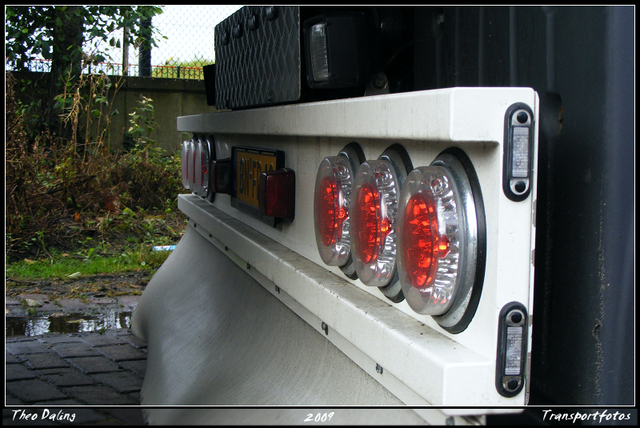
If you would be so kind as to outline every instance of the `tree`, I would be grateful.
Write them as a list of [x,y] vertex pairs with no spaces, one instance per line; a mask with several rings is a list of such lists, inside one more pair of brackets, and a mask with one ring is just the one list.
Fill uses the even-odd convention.
[[39,57],[51,60],[47,95],[41,104],[43,111],[44,125],[55,131],[60,125],[59,118],[61,110],[68,99],[56,97],[67,89],[72,88],[82,72],[83,66],[103,62],[106,58],[106,44],[113,46],[121,43],[110,35],[116,30],[127,28],[128,39],[124,42],[134,45],[149,43],[155,46],[153,27],[140,24],[149,22],[153,16],[163,13],[161,7],[155,6],[6,6],[6,60],[17,71],[27,71],[29,61]]

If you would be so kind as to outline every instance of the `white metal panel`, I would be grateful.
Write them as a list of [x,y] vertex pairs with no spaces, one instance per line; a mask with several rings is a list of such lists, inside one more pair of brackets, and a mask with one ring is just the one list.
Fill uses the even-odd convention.
[[[353,287],[345,281],[276,242],[269,239],[213,207],[198,197],[180,195],[179,208],[206,234],[212,234],[235,253],[268,279],[328,326],[375,361],[389,373],[396,377],[430,404],[448,405],[461,405],[478,404],[474,393],[467,397],[449,388],[449,398],[445,394],[446,377],[459,379],[465,382],[468,375],[473,373],[475,377],[492,366],[492,362],[433,330],[425,327],[418,321],[393,309],[391,305]],[[407,403],[419,406],[425,402]]]
[[533,106],[534,92],[527,88],[449,88],[444,89],[310,103],[241,111],[178,117],[178,132],[221,133],[332,137],[375,138],[410,140],[472,142],[502,142],[503,124],[495,121],[495,108],[505,109],[515,100],[527,100]]
[[239,266],[199,234],[196,228],[189,227],[180,243],[148,285],[132,316],[132,331],[147,342],[147,368],[141,394],[143,405],[281,405],[374,405],[397,406],[403,403],[335,347],[322,338],[322,334],[285,307],[248,274],[251,270]]
[[[180,197],[181,208],[214,236],[253,266],[346,340],[376,361],[384,361],[388,370],[428,403],[446,405],[520,405],[527,401],[524,392],[513,398],[504,398],[497,393],[494,385],[498,314],[503,305],[514,300],[523,303],[531,316],[533,312],[532,301],[534,230],[533,224],[536,190],[537,144],[533,154],[532,193],[524,202],[512,202],[502,193],[502,146],[504,135],[504,116],[507,108],[518,101],[529,105],[537,118],[538,100],[535,91],[525,88],[455,88],[296,105],[178,118],[179,131],[214,135],[218,154],[229,153],[232,145],[241,145],[283,150],[286,155],[286,166],[296,171],[296,220],[273,228],[230,207],[228,195],[217,195],[213,206],[194,197]],[[483,291],[475,317],[467,329],[458,335],[442,330],[431,317],[416,315],[405,302],[393,305],[377,289],[346,278],[339,269],[325,266],[317,253],[313,222],[313,190],[317,168],[323,157],[337,154],[347,142],[359,142],[368,159],[375,159],[391,144],[400,142],[410,155],[414,166],[428,165],[444,149],[453,146],[461,147],[471,159],[478,175],[485,204],[487,232],[487,259]]]

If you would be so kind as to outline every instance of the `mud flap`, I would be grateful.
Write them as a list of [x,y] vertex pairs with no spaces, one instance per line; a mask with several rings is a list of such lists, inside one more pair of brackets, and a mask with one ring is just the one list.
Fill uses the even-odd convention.
[[[204,238],[193,227],[189,227],[181,241],[147,286],[132,317],[132,332],[147,342],[148,354],[146,373],[141,393],[143,405],[311,405],[315,406],[348,405],[403,405],[398,399],[359,367],[343,353],[265,289],[228,257]],[[155,412],[156,421],[151,414],[150,424],[180,420],[184,424],[187,413],[196,419],[203,416],[183,409]]]

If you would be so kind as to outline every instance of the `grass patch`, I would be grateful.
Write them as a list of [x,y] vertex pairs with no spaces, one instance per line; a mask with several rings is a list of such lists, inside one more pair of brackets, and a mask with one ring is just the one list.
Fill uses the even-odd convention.
[[157,269],[171,253],[167,251],[154,251],[150,245],[140,245],[134,248],[126,249],[119,254],[105,255],[93,255],[88,258],[68,256],[68,254],[55,252],[51,254],[51,259],[41,259],[37,260],[25,259],[6,265],[6,277],[14,280],[25,281],[36,279],[69,279],[71,274],[73,278],[89,275],[118,273],[140,271],[151,271]]

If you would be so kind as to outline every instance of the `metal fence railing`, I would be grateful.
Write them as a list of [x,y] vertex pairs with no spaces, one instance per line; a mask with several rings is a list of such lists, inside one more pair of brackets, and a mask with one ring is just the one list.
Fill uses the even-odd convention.
[[[151,77],[157,77],[187,79],[203,79],[203,71],[202,67],[193,66],[193,67],[177,65],[151,65]],[[119,76],[123,74],[124,70],[124,65],[120,63],[107,62],[84,66],[83,73],[102,73]],[[51,66],[51,60],[41,59],[33,59],[28,64],[28,70],[34,72],[50,72]],[[139,64],[133,64],[129,63],[127,66],[127,74],[131,76],[139,76]]]
[[[156,45],[151,50],[151,77],[190,79],[203,79],[202,67],[215,62],[214,41],[214,29],[217,24],[243,6],[239,5],[204,6],[200,5],[186,6],[168,5],[162,7],[163,13],[154,17],[152,23],[156,33]],[[126,66],[126,73],[131,76],[140,76],[139,63],[139,51],[135,46],[124,47],[124,43],[120,43],[118,48],[109,46],[104,49],[111,59],[107,62],[84,67],[84,73],[103,73],[113,75],[122,75]],[[28,67],[29,71],[50,72],[50,61],[42,59],[34,59],[29,62]],[[113,37],[123,39],[123,32],[113,33]],[[8,71],[12,68],[6,64]]]

